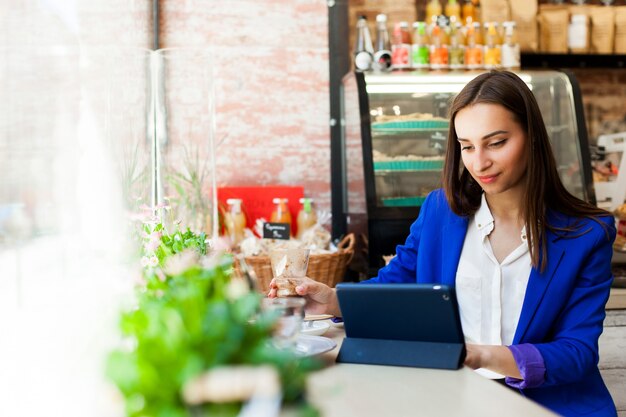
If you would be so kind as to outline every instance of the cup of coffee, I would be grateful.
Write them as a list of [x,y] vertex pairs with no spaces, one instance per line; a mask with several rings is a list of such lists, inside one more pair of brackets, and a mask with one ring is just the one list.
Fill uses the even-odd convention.
[[298,296],[295,289],[306,275],[308,265],[310,250],[301,248],[294,248],[290,249],[276,249],[269,252],[271,266],[274,279],[277,286],[277,297],[291,297]]

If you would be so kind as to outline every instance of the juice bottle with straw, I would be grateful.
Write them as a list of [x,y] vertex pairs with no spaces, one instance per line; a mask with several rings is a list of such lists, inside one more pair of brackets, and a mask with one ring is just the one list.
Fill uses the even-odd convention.
[[430,68],[434,70],[446,69],[449,68],[448,51],[447,45],[442,42],[442,31],[441,26],[437,25],[433,27],[432,36],[432,43],[430,51]]
[[414,41],[412,48],[412,67],[418,69],[428,69],[430,64],[429,56],[430,54],[428,43],[428,37],[426,31],[426,26],[425,22],[415,22],[413,25],[415,31],[413,39]]
[[465,67],[468,69],[479,69],[483,67],[483,50],[482,46],[477,42],[476,37],[475,25],[473,24],[467,26],[467,45],[465,51]]
[[498,42],[499,37],[496,30],[495,24],[491,23],[488,26],[488,30],[486,40],[484,61],[485,65],[485,68],[491,69],[492,68],[499,68],[501,65],[501,48]]

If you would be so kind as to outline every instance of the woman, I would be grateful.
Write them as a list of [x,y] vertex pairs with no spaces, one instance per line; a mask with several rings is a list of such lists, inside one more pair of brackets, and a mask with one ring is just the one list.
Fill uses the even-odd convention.
[[[566,191],[559,178],[548,136],[538,105],[525,83],[513,73],[492,71],[476,77],[458,94],[451,107],[449,136],[443,179],[444,189],[432,192],[426,200],[405,244],[397,247],[397,256],[369,282],[393,283],[398,282],[438,283],[455,285],[467,348],[466,365],[492,378],[506,377],[506,384],[519,390],[524,395],[563,415],[616,416],[616,408],[598,370],[598,339],[601,333],[612,278],[610,265],[615,234],[614,219],[608,213],[574,197]],[[310,311],[341,315],[334,290],[308,279],[296,289],[298,293],[308,298]],[[274,284],[269,296],[275,296]]]

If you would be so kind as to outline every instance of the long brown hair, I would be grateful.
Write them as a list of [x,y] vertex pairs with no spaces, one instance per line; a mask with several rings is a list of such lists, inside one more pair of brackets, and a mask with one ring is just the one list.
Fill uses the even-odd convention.
[[515,119],[526,132],[526,147],[529,157],[524,186],[523,206],[521,210],[528,237],[529,249],[533,266],[543,271],[547,262],[546,229],[564,232],[577,230],[577,224],[564,228],[558,228],[548,224],[547,217],[548,210],[577,218],[588,217],[602,224],[597,217],[610,214],[609,213],[575,197],[567,191],[561,181],[545,125],[535,97],[525,83],[516,75],[507,71],[491,71],[480,75],[469,82],[455,98],[450,109],[450,124],[443,176],[443,185],[448,202],[453,212],[461,216],[470,216],[476,212],[480,204],[482,189],[461,163],[461,149],[455,129],[455,118],[459,111],[474,104],[485,103],[501,105],[513,114]]

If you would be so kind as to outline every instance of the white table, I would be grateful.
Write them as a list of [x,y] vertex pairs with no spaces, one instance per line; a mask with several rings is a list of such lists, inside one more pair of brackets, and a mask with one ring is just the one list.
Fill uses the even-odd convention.
[[343,328],[332,328],[324,335],[331,338],[337,342],[338,348],[321,356],[330,366],[311,375],[308,380],[308,399],[321,410],[321,416],[328,417],[433,416],[465,416],[500,417],[531,416],[538,417],[555,415],[550,411],[497,383],[480,376],[467,367],[456,371],[400,367],[350,364],[333,364],[344,336]]

